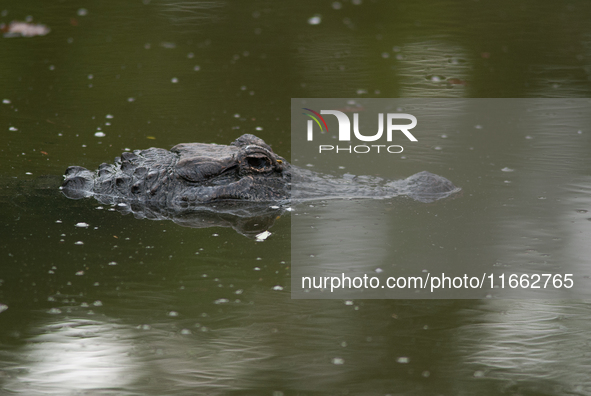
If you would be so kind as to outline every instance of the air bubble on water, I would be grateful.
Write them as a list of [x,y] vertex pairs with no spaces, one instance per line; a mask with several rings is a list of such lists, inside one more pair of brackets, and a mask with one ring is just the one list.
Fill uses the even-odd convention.
[[17,131],[19,130],[15,127],[11,126],[10,128],[9,126],[9,131]]
[[107,114],[106,117],[108,119],[112,119],[115,117],[113,115],[109,114]]
[[89,224],[84,222],[78,222],[80,223],[76,223],[75,226],[81,228],[85,228],[89,227]]
[[79,241],[75,242],[75,245],[82,245],[85,243],[82,241]]
[[3,99],[2,103],[5,104],[9,104],[12,102],[8,99]]
[[317,25],[321,23],[322,19],[320,15],[316,14],[308,19],[308,24],[313,25]]

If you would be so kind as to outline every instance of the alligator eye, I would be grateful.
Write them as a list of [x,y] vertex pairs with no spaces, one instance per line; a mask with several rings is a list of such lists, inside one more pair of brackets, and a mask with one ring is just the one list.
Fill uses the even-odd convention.
[[247,160],[249,167],[258,170],[263,170],[271,166],[270,160],[266,157],[248,157]]

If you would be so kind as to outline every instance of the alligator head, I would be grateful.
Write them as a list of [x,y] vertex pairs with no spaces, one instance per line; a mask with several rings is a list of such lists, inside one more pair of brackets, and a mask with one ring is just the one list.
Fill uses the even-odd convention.
[[116,158],[114,164],[103,163],[95,173],[76,165],[67,169],[62,189],[65,195],[75,199],[93,195],[103,203],[113,204],[132,201],[143,202],[157,202],[163,206],[184,208],[196,204],[223,200],[268,201],[278,201],[289,198],[291,176],[289,163],[283,158],[274,153],[270,147],[261,139],[253,135],[245,134],[229,145],[187,143],[174,146],[170,151],[156,148],[126,152]]

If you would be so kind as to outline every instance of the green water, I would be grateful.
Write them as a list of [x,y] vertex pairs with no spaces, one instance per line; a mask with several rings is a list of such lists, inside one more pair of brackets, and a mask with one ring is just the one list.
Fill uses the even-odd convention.
[[[0,24],[28,18],[50,27],[49,35],[26,38],[0,38],[0,265],[0,394],[47,395],[185,395],[204,394],[301,395],[536,395],[591,394],[590,305],[582,301],[506,300],[331,300],[290,300],[290,213],[276,220],[269,239],[259,243],[228,228],[186,228],[169,221],[136,220],[91,200],[70,201],[56,190],[66,166],[79,165],[94,169],[129,148],[169,147],[185,141],[228,143],[243,133],[256,133],[283,156],[290,158],[290,98],[321,97],[590,97],[591,5],[584,1],[430,1],[222,2],[109,1],[95,2],[6,0],[0,4]],[[566,257],[565,265],[589,263],[589,159],[591,125],[565,137],[559,125],[532,136],[474,135],[442,141],[436,133],[428,139],[444,150],[427,150],[410,159],[403,175],[426,169],[442,174],[463,187],[465,196],[440,204],[452,218],[455,212],[472,214],[442,237],[448,247],[456,246],[486,261],[519,259],[538,264]],[[478,229],[479,215],[499,218],[492,229]],[[486,232],[493,235],[489,248],[480,250],[468,242],[487,239]],[[424,213],[438,211],[438,205],[411,207]],[[505,165],[516,170],[514,177],[500,173]],[[526,213],[510,209],[531,203]],[[516,224],[529,232],[515,235]]]

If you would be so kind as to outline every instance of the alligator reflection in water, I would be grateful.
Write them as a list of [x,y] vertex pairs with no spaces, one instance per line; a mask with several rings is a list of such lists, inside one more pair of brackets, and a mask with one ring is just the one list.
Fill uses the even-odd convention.
[[445,178],[428,172],[421,172],[399,181],[389,181],[374,177],[335,177],[297,168],[278,155],[261,139],[253,135],[245,134],[229,145],[190,143],[177,145],[170,150],[155,148],[124,153],[111,164],[103,163],[95,173],[82,167],[72,166],[66,170],[62,191],[68,198],[77,199],[93,196],[101,203],[115,205],[122,213],[133,213],[137,218],[170,219],[181,225],[198,228],[214,226],[229,226],[246,235],[253,235],[269,228],[288,204],[310,200],[348,198],[388,198],[405,195],[422,202],[430,202],[447,197],[460,190]]

